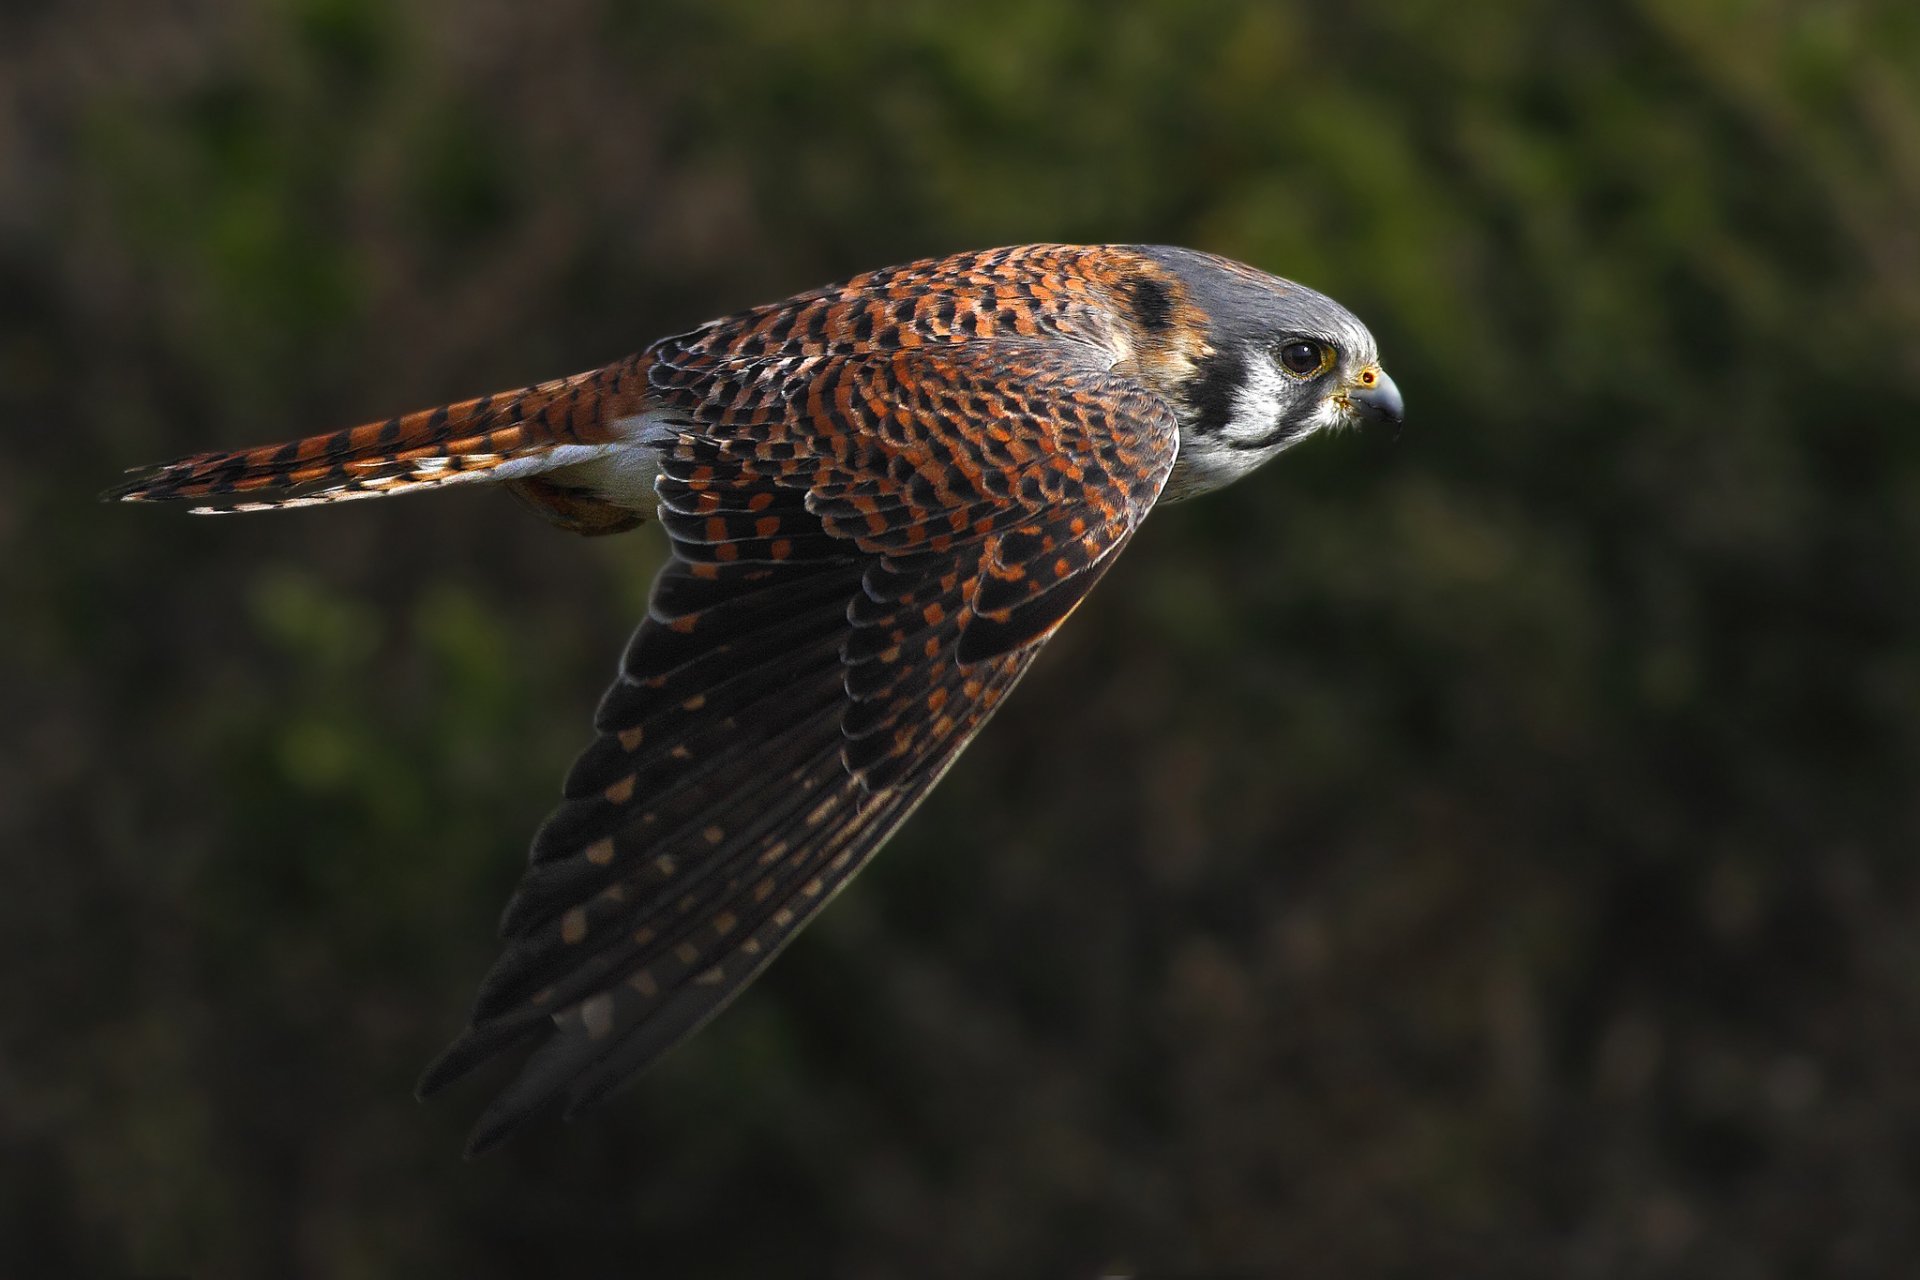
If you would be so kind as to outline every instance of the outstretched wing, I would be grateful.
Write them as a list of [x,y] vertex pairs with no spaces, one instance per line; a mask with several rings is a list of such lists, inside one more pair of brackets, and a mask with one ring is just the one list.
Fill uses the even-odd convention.
[[467,1030],[425,1074],[423,1095],[519,1041],[538,1040],[534,1053],[477,1125],[470,1151],[482,1150],[562,1093],[572,1111],[599,1099],[702,1025],[763,968],[911,812],[1126,543],[1162,488],[1177,451],[1174,418],[1164,401],[1085,354],[1017,342],[751,361],[661,360],[651,378],[674,426],[662,429],[661,517],[674,551],[595,721],[600,736],[571,770],[563,802],[534,840],[530,866],[502,921],[506,949],[484,983]]

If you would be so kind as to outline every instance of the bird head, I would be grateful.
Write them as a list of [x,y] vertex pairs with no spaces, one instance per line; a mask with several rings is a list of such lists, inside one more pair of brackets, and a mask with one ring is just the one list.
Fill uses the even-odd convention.
[[1180,418],[1179,457],[1163,498],[1173,500],[1223,487],[1296,443],[1324,430],[1403,422],[1404,404],[1396,384],[1380,365],[1376,342],[1364,324],[1337,302],[1309,288],[1215,256],[1182,249],[1156,248],[1145,252],[1177,278],[1202,319],[1197,353],[1172,391]]

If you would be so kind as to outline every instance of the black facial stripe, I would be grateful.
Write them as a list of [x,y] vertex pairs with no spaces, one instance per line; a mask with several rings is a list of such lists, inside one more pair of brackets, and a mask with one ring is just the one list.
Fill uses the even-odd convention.
[[1225,347],[1204,358],[1187,384],[1186,399],[1193,416],[1191,429],[1197,436],[1221,433],[1233,414],[1235,396],[1246,379],[1245,354],[1236,347]]

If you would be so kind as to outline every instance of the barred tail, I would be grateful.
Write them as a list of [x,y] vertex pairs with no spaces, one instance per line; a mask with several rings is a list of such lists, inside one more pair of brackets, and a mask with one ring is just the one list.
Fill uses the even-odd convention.
[[615,423],[638,412],[646,382],[642,359],[636,356],[587,373],[281,444],[195,454],[166,464],[134,469],[129,480],[101,495],[107,501],[196,501],[195,513],[221,513],[299,507],[401,493],[462,482],[515,480],[594,459],[619,442]]

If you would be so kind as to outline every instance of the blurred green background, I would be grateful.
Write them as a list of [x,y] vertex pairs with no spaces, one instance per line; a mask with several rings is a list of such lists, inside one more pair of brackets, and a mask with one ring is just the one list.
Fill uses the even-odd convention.
[[[1889,1275],[1920,1250],[1920,6],[1739,0],[1473,5],[882,3],[285,0],[76,3],[10,5],[0,23],[0,759],[0,1268],[12,1275],[1092,1275],[1102,1267],[1180,1274]],[[125,465],[325,429],[592,366],[705,318],[898,259],[1033,240],[1174,241],[1225,253],[1328,290],[1370,321],[1412,411],[1403,439],[1321,439],[1217,498],[1163,511],[916,820],[769,975],[713,1027],[589,1123],[547,1126],[472,1167],[457,1156],[485,1088],[415,1105],[415,1072],[455,1029],[492,951],[492,923],[645,596],[659,536],[572,540],[489,492],[221,521],[93,502]]]

